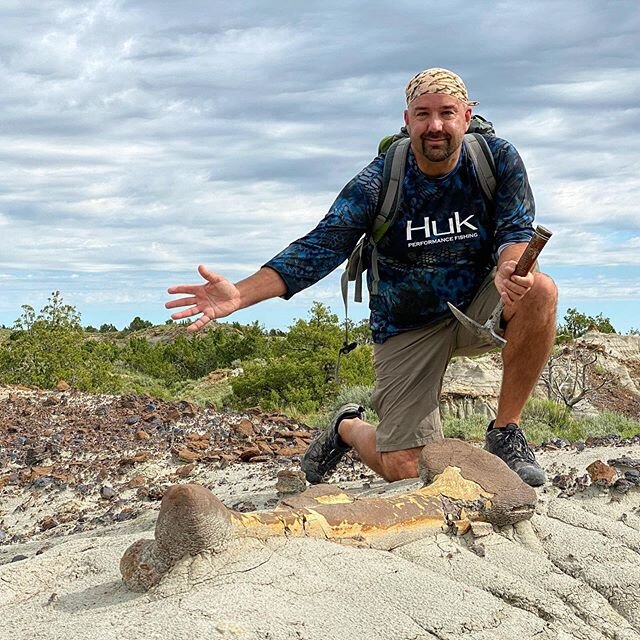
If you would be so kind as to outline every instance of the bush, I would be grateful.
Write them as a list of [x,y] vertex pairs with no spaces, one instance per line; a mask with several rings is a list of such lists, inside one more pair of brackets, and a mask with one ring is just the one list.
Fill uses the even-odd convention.
[[583,335],[589,330],[594,329],[602,333],[615,333],[615,329],[611,323],[609,318],[600,313],[595,316],[590,316],[580,312],[574,308],[569,308],[564,317],[564,324],[558,325],[557,338],[557,342],[564,342],[575,339]]
[[269,353],[264,334],[257,323],[243,328],[235,322],[233,326],[222,325],[201,335],[178,335],[172,342],[154,344],[142,337],[130,337],[122,353],[123,362],[137,372],[162,380],[165,384],[170,385],[203,377],[217,369],[230,368],[234,361]]
[[282,409],[286,407],[295,407],[298,413],[307,414],[320,412],[336,393],[340,386],[365,385],[373,384],[374,375],[371,346],[361,345],[349,354],[341,357],[339,383],[335,374],[337,357],[344,338],[337,316],[321,303],[315,302],[310,312],[309,320],[297,320],[283,337],[274,337],[271,348],[259,357],[264,361],[269,361],[268,365],[258,362],[244,364],[244,374],[231,382],[234,394],[233,404],[237,406],[258,405],[265,409]]
[[377,424],[379,420],[377,414],[373,408],[371,402],[373,387],[365,385],[345,386],[344,385],[339,387],[322,412],[310,418],[311,423],[321,428],[325,428],[329,426],[337,410],[343,405],[350,402],[360,404],[365,410],[364,420],[372,424]]
[[530,398],[525,406],[523,414],[523,425],[529,428],[534,427],[536,424],[545,426],[559,433],[568,431],[573,425],[573,420],[570,408],[564,404],[549,400],[534,398]]
[[64,304],[59,291],[52,293],[46,306],[37,315],[31,306],[23,304],[23,314],[16,322],[10,340],[3,342],[0,348],[0,377],[4,383],[35,385],[44,388],[53,388],[62,379],[75,388],[87,391],[117,390],[119,385],[110,362],[103,349],[85,341],[79,315],[73,306]]

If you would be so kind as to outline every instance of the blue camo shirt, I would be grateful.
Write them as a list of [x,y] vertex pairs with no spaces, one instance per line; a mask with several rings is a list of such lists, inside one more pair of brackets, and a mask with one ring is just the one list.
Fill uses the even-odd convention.
[[[439,178],[429,178],[419,170],[413,152],[409,151],[401,198],[395,220],[378,244],[379,293],[371,294],[371,273],[367,275],[370,294],[370,323],[374,341],[379,344],[395,334],[436,323],[450,316],[447,300],[463,310],[467,307],[484,279],[496,263],[498,248],[505,243],[526,242],[531,238],[535,207],[524,165],[514,146],[499,137],[486,136],[496,164],[497,184],[494,203],[486,203],[474,165],[464,144],[457,166],[447,175]],[[326,215],[313,230],[290,245],[264,265],[278,272],[287,286],[286,299],[319,281],[346,260],[362,235],[371,230],[381,189],[384,155],[379,155],[344,187]]]

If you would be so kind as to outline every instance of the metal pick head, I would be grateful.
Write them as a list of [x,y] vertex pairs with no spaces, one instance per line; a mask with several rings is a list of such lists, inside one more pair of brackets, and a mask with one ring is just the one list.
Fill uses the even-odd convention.
[[484,342],[495,345],[501,349],[506,345],[507,341],[495,332],[494,327],[489,324],[482,325],[467,316],[449,302],[447,302],[448,307],[459,322],[470,332]]

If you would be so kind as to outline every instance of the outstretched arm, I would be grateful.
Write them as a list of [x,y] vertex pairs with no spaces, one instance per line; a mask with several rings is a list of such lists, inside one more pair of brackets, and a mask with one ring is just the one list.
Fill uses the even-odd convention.
[[206,282],[198,285],[179,285],[168,288],[168,294],[185,294],[187,297],[170,300],[164,306],[169,309],[181,307],[188,307],[171,315],[171,319],[178,320],[200,314],[203,314],[186,328],[192,332],[200,329],[211,320],[225,317],[240,309],[248,307],[261,301],[286,294],[287,289],[283,280],[275,270],[265,267],[247,278],[235,284],[220,275],[208,270],[200,264],[197,269]]

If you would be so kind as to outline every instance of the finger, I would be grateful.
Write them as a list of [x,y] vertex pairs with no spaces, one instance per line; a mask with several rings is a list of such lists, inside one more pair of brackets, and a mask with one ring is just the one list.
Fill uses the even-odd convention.
[[177,294],[179,293],[184,294],[195,295],[197,291],[202,285],[190,285],[182,284],[174,286],[168,288],[167,291],[170,294]]
[[506,307],[510,307],[513,303],[514,301],[506,291],[500,294],[500,296],[503,303]]
[[519,285],[511,281],[507,281],[505,284],[505,290],[514,295],[521,296],[525,294],[529,289],[529,287]]
[[193,332],[197,331],[210,322],[211,318],[205,315],[204,315],[187,327],[187,332]]
[[192,307],[175,313],[171,315],[172,319],[176,320],[193,316],[203,312],[196,306]]
[[164,304],[166,309],[197,304],[197,298],[194,296],[187,298],[182,298],[168,301]]
[[516,275],[512,275],[510,279],[512,281],[528,287],[532,286],[535,280],[534,273],[530,273],[524,276]]
[[499,266],[499,272],[505,276],[503,277],[510,278],[515,271],[517,264],[515,261],[508,261]]

